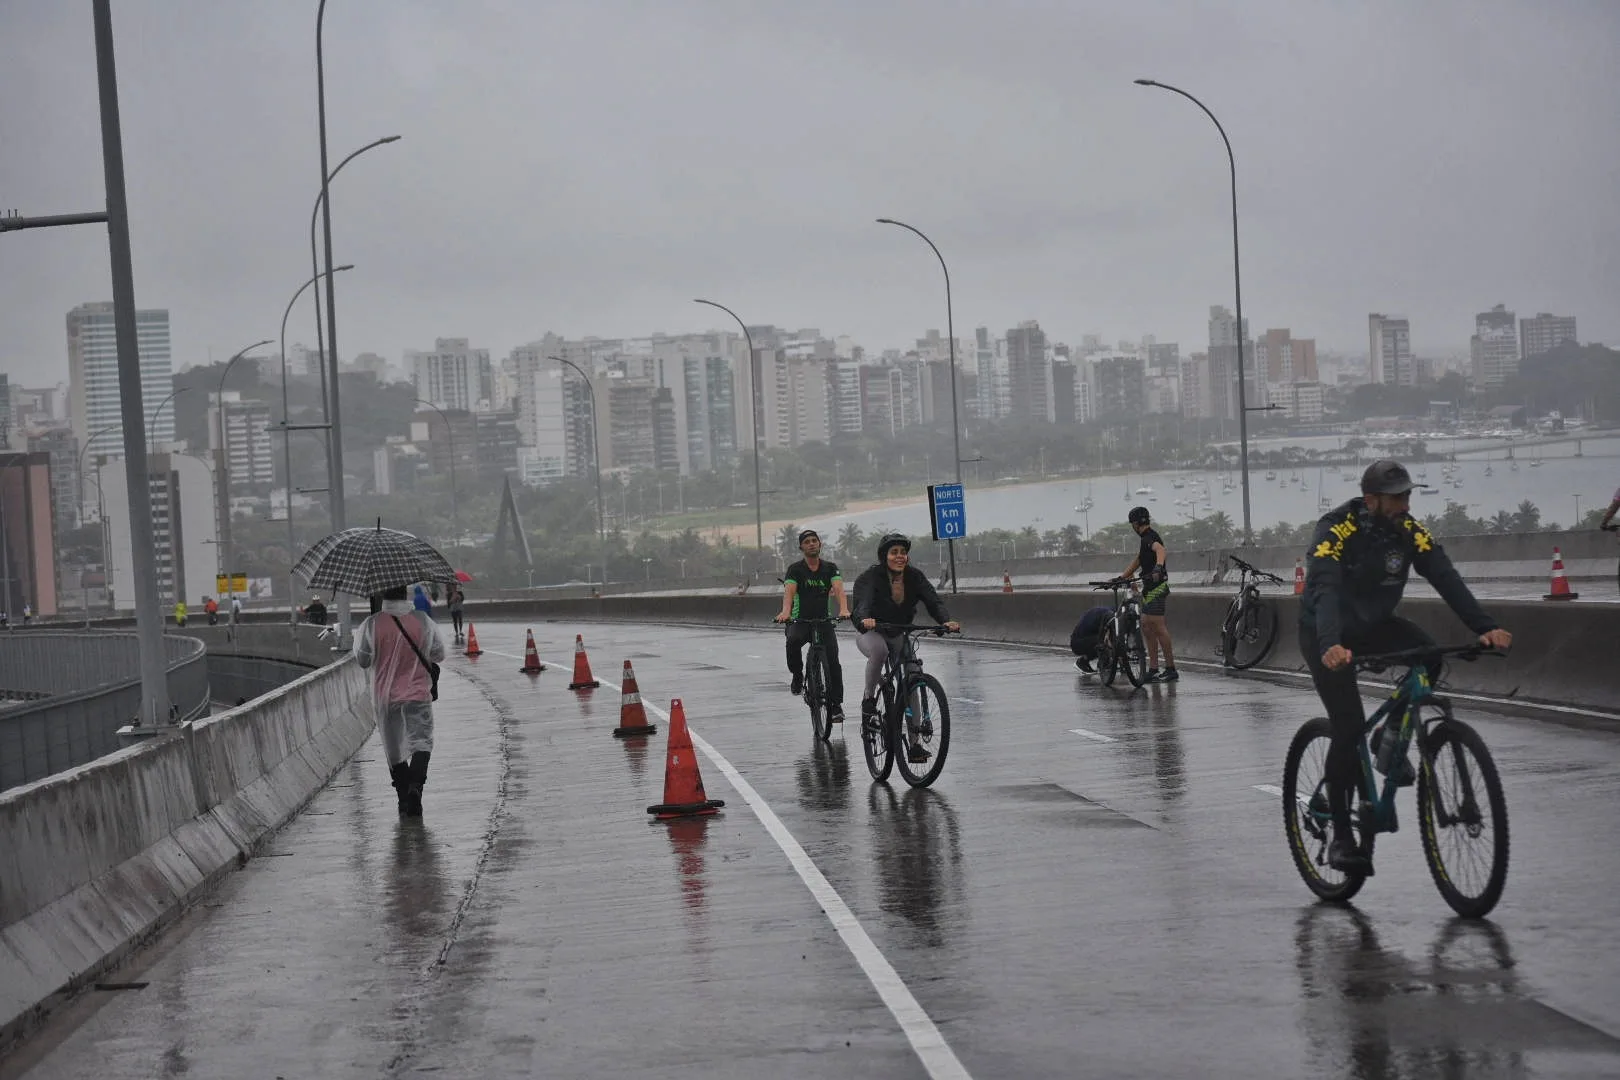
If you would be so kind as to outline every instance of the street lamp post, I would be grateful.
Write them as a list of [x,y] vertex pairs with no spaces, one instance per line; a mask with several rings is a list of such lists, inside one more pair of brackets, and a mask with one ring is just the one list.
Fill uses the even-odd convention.
[[460,531],[457,498],[455,447],[453,429],[446,413],[437,405],[424,399],[415,398],[417,404],[425,405],[437,413],[445,425],[449,444],[450,466],[450,486],[452,517],[452,523],[454,534],[453,547],[459,548]]
[[1581,525],[1580,503],[1583,496],[1580,492],[1573,495],[1575,502],[1575,515],[1574,522],[1572,526],[1573,529],[1579,529]]
[[760,370],[747,326],[732,310],[719,303],[705,299],[695,299],[694,302],[717,308],[725,312],[735,320],[743,332],[749,355],[749,369],[751,389],[751,406],[756,504],[756,547],[763,551],[762,506],[762,487],[760,477],[760,428],[763,422],[760,396],[759,379]]
[[[288,528],[289,602],[292,622],[296,623],[296,584],[290,569],[296,561],[296,545],[292,512],[292,500],[294,489],[291,472],[290,433],[294,429],[290,422],[290,413],[288,387],[288,369],[286,351],[286,327],[291,310],[303,293],[325,275],[318,270],[296,290],[285,308],[280,330],[281,386],[283,405],[283,416],[285,511]],[[333,269],[332,274],[353,269],[353,264],[346,264]],[[326,425],[315,425],[323,430]]]
[[188,387],[180,387],[172,391],[161,400],[153,411],[151,423],[151,433],[149,437],[149,453],[156,455],[156,432],[160,415],[165,406],[178,395],[187,391]]
[[1235,166],[1235,160],[1230,143],[1224,128],[1211,110],[1192,94],[1177,87],[1150,79],[1135,79],[1137,85],[1160,88],[1182,96],[1195,104],[1215,125],[1223,140],[1229,161],[1232,214],[1234,280],[1236,319],[1238,397],[1240,430],[1240,467],[1242,475],[1243,534],[1245,547],[1252,543],[1252,531],[1247,426],[1246,385],[1244,358],[1244,327],[1242,310]]
[[593,382],[579,365],[560,356],[547,357],[570,368],[578,374],[586,386],[591,406],[592,453],[597,509],[600,552],[602,563],[602,591],[605,596],[606,581],[607,551],[605,528],[605,509],[602,492],[602,472],[600,462],[597,414]]
[[[962,482],[959,425],[958,382],[950,281],[948,267],[938,248],[927,235],[912,225],[891,218],[878,218],[876,222],[904,228],[921,238],[933,251],[941,266],[944,275],[947,306],[947,326],[952,396],[952,416],[954,479],[959,486]],[[947,541],[952,595],[957,593],[956,567],[954,537]]]
[[219,511],[218,542],[216,546],[216,577],[229,571],[231,543],[229,477],[229,458],[226,440],[225,409],[223,398],[223,390],[226,377],[232,366],[250,352],[272,342],[267,339],[246,347],[233,355],[225,365],[219,378],[215,398],[217,417],[217,441],[216,478],[219,494]]
[[[77,479],[79,506],[79,523],[83,524],[83,503],[84,463],[86,453],[97,438],[122,426],[120,421],[105,426],[90,434],[78,452],[75,473]],[[98,523],[102,532],[104,589],[111,593],[110,562],[108,557],[107,532],[104,510],[104,500],[98,471],[97,479],[98,497]],[[89,612],[88,593],[82,582],[82,569],[80,586],[85,610],[86,626],[89,627]]]

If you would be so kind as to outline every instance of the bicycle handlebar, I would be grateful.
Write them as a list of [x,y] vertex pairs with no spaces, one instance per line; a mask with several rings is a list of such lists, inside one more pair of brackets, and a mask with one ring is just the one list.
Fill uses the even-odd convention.
[[791,618],[778,622],[773,616],[772,623],[778,625],[792,625],[800,623],[821,624],[835,624],[841,621],[853,621],[849,617],[841,616],[832,616],[830,617],[799,617]]
[[888,634],[916,634],[927,633],[936,636],[945,636],[949,634],[960,634],[961,630],[951,631],[943,625],[921,626],[913,624],[898,624],[876,623],[872,629],[876,632]]
[[1423,661],[1449,656],[1471,662],[1483,655],[1505,656],[1506,652],[1474,642],[1462,645],[1422,647],[1388,653],[1355,655],[1350,662],[1353,667],[1376,670],[1402,664],[1414,666]]
[[1118,590],[1140,582],[1140,576],[1132,576],[1103,581],[1093,581],[1089,583],[1094,591],[1109,590]]

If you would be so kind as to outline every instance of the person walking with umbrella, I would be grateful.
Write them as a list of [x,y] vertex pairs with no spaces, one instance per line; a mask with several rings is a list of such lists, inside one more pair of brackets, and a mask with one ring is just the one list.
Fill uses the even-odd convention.
[[439,666],[447,655],[443,638],[430,615],[415,609],[409,596],[412,583],[453,581],[453,569],[434,548],[411,534],[380,528],[349,529],[329,535],[306,552],[294,569],[316,591],[332,590],[380,599],[379,609],[362,623],[355,637],[354,654],[360,667],[371,672],[376,718],[401,815],[421,816],[423,790],[434,745],[433,701],[438,697]]

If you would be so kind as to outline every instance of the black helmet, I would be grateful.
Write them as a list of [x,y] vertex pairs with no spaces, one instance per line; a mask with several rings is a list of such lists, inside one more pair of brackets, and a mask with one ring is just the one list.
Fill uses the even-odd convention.
[[1145,524],[1149,523],[1151,519],[1149,510],[1143,506],[1136,506],[1129,511],[1128,518],[1128,522],[1133,525],[1138,523]]
[[1361,482],[1361,489],[1364,494],[1381,494],[1396,495],[1410,492],[1417,486],[1404,466],[1391,459],[1381,459],[1371,464],[1364,472]]
[[798,535],[796,543],[801,546],[807,538],[813,538],[820,539],[819,535],[814,529],[806,529],[801,531]]
[[880,540],[877,549],[877,561],[882,564],[885,560],[889,549],[895,546],[901,546],[909,553],[912,545],[911,540],[903,534],[895,532],[885,534]]

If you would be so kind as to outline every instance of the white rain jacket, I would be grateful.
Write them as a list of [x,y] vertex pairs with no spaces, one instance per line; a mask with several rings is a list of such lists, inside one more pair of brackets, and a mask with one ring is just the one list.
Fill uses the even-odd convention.
[[408,760],[415,751],[432,751],[432,720],[431,675],[405,637],[406,633],[429,663],[442,663],[446,654],[443,638],[432,618],[415,610],[409,600],[384,602],[382,611],[365,619],[356,635],[354,651],[358,664],[371,672],[376,717],[390,764]]

